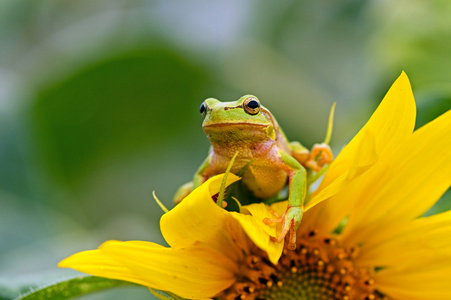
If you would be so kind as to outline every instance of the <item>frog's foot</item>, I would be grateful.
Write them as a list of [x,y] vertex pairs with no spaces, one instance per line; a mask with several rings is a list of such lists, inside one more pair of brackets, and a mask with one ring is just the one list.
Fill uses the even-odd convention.
[[328,145],[324,143],[320,144],[315,144],[309,154],[309,158],[305,163],[306,166],[316,172],[320,171],[323,166],[327,164],[330,164],[333,160],[333,154],[329,145]]
[[289,231],[289,236],[287,248],[293,251],[296,247],[296,233],[297,229],[300,225],[303,214],[303,208],[298,206],[289,206],[286,211],[281,217],[275,211],[271,210],[271,213],[277,218],[266,218],[262,220],[267,225],[275,223],[282,223],[282,230],[280,234],[277,238],[272,237],[271,240],[278,242],[282,242]]

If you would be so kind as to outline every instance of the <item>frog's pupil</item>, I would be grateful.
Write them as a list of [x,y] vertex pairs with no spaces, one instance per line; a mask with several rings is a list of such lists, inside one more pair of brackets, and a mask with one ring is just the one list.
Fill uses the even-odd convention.
[[259,107],[259,103],[255,100],[252,100],[248,102],[247,105],[249,108],[254,109],[258,108]]

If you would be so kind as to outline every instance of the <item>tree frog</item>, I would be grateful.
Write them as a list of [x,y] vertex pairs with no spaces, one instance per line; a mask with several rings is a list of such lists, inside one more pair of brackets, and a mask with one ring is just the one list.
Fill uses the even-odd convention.
[[296,231],[301,221],[303,214],[303,206],[307,190],[307,176],[306,167],[318,172],[325,165],[332,161],[333,155],[329,146],[325,144],[315,144],[310,152],[298,142],[289,142],[273,116],[268,109],[262,106],[258,98],[252,95],[246,95],[233,102],[222,102],[213,98],[206,99],[200,106],[200,112],[204,117],[202,127],[211,144],[208,156],[194,175],[193,181],[181,187],[174,198],[175,203],[180,201],[193,189],[199,186],[210,177],[224,172],[233,156],[237,153],[231,172],[236,174],[245,167],[241,182],[248,191],[255,197],[263,201],[278,194],[288,183],[288,205],[284,214],[275,218],[262,220],[267,224],[281,222],[282,226],[281,234],[275,239],[280,243],[289,232],[288,249],[296,249]]

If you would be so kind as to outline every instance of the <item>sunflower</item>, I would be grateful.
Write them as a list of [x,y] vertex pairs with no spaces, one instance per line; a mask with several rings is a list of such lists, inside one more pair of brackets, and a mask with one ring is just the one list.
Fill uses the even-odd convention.
[[[301,225],[298,230],[295,250],[284,249],[284,245],[273,241],[281,230],[275,225],[265,225],[262,220],[285,211],[287,203],[281,202],[268,206],[262,203],[244,206],[241,213],[229,212],[217,206],[211,199],[219,190],[224,175],[215,176],[196,189],[181,204],[161,217],[161,231],[170,247],[142,241],[107,241],[97,249],[78,253],[60,262],[59,267],[69,267],[89,274],[134,282],[151,288],[169,292],[188,299],[212,298],[227,299],[451,299],[451,285],[448,278],[451,273],[451,211],[427,217],[421,217],[451,185],[451,110],[414,132],[415,104],[407,76],[403,72],[392,86],[372,117],[332,163],[319,186],[309,197]],[[240,178],[230,173],[226,180],[229,185]]]

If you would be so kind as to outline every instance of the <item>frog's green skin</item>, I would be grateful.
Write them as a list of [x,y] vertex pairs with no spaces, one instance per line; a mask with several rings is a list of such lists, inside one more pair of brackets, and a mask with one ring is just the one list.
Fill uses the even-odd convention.
[[209,154],[194,176],[192,185],[186,185],[179,190],[174,200],[178,203],[190,190],[195,188],[214,175],[224,173],[232,157],[238,152],[236,159],[232,167],[231,172],[236,174],[251,161],[242,176],[242,183],[256,198],[267,199],[279,193],[289,181],[289,194],[287,211],[279,218],[271,220],[265,219],[265,223],[282,222],[282,233],[277,240],[281,242],[290,230],[289,248],[295,248],[295,231],[300,224],[303,213],[303,205],[306,194],[307,174],[304,166],[307,162],[309,157],[309,151],[298,142],[289,143],[283,132],[269,110],[262,106],[257,98],[251,95],[247,95],[234,102],[221,102],[212,98],[205,100],[201,107],[201,111],[205,118],[202,127],[211,144]]

